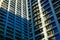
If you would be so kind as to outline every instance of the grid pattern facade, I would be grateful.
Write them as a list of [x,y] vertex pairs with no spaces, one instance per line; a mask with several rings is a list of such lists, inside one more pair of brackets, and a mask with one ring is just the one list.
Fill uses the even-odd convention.
[[60,0],[0,0],[0,40],[60,40],[60,30],[59,32],[60,28]]
[[27,21],[27,17],[26,8],[27,10],[26,4],[26,0],[0,0],[0,40],[28,40],[28,32]]
[[28,10],[29,14],[29,19],[30,25],[29,23],[30,28],[29,26],[30,30],[30,38],[28,39],[33,40],[60,40],[60,30],[59,32],[60,26],[60,13],[59,15],[60,11],[60,7],[59,4],[60,6],[60,1],[58,0],[28,0],[28,5],[29,3],[28,8],[29,6]]

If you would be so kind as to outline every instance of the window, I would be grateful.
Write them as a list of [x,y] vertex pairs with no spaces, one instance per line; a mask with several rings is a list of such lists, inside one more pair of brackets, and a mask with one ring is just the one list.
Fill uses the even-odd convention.
[[45,21],[47,18],[47,16],[44,16]]
[[40,24],[39,27],[42,27],[42,24]]
[[51,17],[50,20],[53,21],[54,19],[54,17]]
[[57,16],[58,19],[60,17],[60,13],[59,13],[55,16]]
[[30,32],[32,32],[32,27],[30,27]]
[[52,3],[54,3],[58,1],[59,0],[52,0]]
[[50,11],[49,16],[53,15],[52,11],[51,13]]
[[44,31],[42,30],[44,29],[40,29],[36,31],[35,30],[35,35],[38,34],[39,34]]
[[[45,1],[45,2],[40,5],[42,6],[48,3],[48,0]],[[43,1],[44,0],[40,1],[43,2]]]
[[49,24],[50,22],[50,20],[46,20],[45,23],[45,24]]
[[55,40],[55,37],[52,37],[47,40]]
[[46,9],[42,8],[42,12],[43,11]]
[[52,22],[52,27],[55,27],[56,25],[55,21],[53,24]]
[[60,35],[59,34],[55,36],[55,38],[56,40],[60,40]]
[[44,16],[46,13],[46,11],[44,11],[43,14]]
[[60,24],[60,19],[58,21]]
[[47,32],[48,37],[49,36],[53,34],[54,34],[54,30],[51,30]]
[[56,13],[60,11],[60,7],[56,9],[55,10]]
[[40,40],[40,39],[44,38],[44,34],[42,34],[38,36],[37,35],[36,40]]
[[32,35],[34,34],[30,33],[30,37],[34,36]]
[[44,0],[40,0],[41,4]]
[[49,8],[48,7],[47,12],[51,11],[51,8]]
[[54,5],[54,9],[55,8],[59,6],[60,8],[60,2],[58,2]]
[[39,27],[40,26],[35,26],[34,29],[38,29]]
[[37,23],[39,22],[35,22],[35,25],[39,24]]
[[52,28],[52,25],[49,25],[47,26],[46,27],[47,30]]
[[56,27],[54,30],[54,33],[57,33],[58,31],[58,29]]

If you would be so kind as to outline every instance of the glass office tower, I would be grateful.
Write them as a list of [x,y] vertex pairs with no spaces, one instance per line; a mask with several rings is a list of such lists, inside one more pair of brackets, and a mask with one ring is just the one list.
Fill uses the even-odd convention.
[[27,13],[28,13],[27,10],[28,12],[27,7],[27,0],[0,0],[0,40],[28,40],[28,31],[27,20],[28,22]]
[[29,23],[29,28],[30,28],[29,32],[29,36],[30,38],[28,39],[33,40],[60,40],[60,0],[28,0],[28,9]]

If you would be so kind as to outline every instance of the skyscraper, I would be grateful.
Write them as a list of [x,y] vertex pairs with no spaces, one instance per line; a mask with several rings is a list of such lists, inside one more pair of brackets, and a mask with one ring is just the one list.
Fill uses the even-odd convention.
[[60,0],[0,0],[0,40],[60,40]]
[[29,33],[30,35],[29,36],[30,38],[28,39],[33,40],[60,40],[60,0],[28,0],[28,7],[29,21],[29,26],[30,30]]
[[28,32],[27,19],[27,2],[26,1],[28,0],[0,0],[0,40],[28,40]]

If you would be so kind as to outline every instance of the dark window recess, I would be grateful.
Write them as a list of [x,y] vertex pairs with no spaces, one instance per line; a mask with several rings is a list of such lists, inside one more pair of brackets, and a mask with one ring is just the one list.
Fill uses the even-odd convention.
[[47,12],[51,11],[51,8],[49,8],[48,7]]
[[54,30],[54,33],[57,33],[58,31],[56,27]]
[[47,40],[55,40],[55,37],[52,37]]
[[60,35],[59,34],[55,36],[55,38],[56,40],[60,40]]
[[53,21],[54,19],[54,17],[51,17],[50,20]]
[[45,37],[44,36],[43,34],[42,34],[38,36],[37,35],[36,40],[40,40]]
[[43,32],[43,29],[38,29],[40,30],[35,31],[35,35],[40,33]]
[[59,0],[52,0],[52,3],[54,3],[58,1]]
[[52,27],[55,27],[56,25],[55,21],[53,24],[52,22]]
[[59,13],[55,16],[57,16],[58,19],[60,17],[60,13]]
[[58,21],[60,24],[60,19]]
[[57,33],[59,31],[56,29],[54,29],[54,33]]

